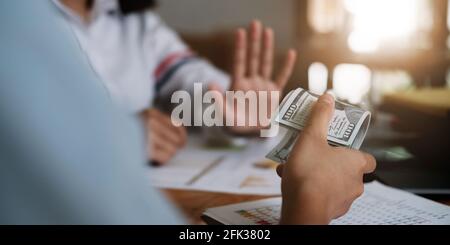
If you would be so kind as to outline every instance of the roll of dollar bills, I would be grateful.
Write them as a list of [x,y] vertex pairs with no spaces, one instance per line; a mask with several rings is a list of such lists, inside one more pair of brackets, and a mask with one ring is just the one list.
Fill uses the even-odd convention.
[[[319,96],[309,92],[301,88],[298,88],[288,94],[280,105],[277,115],[275,119],[282,127],[286,128],[284,137],[270,153],[265,157],[280,163],[285,163],[294,144],[299,136],[299,132],[305,127],[313,105],[318,100]],[[359,149],[363,142],[370,123],[371,113],[355,106],[337,101],[336,100],[334,113],[329,125],[327,141],[330,145],[346,147],[354,149]]]

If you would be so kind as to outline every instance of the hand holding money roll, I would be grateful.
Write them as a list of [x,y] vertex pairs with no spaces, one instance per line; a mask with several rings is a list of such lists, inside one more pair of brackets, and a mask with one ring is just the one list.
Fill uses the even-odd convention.
[[[303,130],[306,126],[312,107],[319,97],[301,88],[298,88],[288,94],[280,105],[279,112],[275,121],[288,130],[284,137],[280,142],[266,157],[280,163],[285,163],[295,142],[298,137],[298,133]],[[354,149],[359,149],[363,142],[370,123],[371,113],[358,107],[337,101],[334,104],[335,109],[328,126],[327,139],[329,144],[335,146],[341,146]]]
[[281,224],[327,224],[332,220],[346,213],[355,199],[363,193],[363,174],[372,172],[375,168],[376,163],[374,158],[368,154],[344,147],[331,147],[327,141],[329,124],[333,117],[334,99],[329,95],[324,95],[314,105],[297,142],[293,144],[292,153],[286,164],[281,164],[277,171],[282,179],[282,197]]

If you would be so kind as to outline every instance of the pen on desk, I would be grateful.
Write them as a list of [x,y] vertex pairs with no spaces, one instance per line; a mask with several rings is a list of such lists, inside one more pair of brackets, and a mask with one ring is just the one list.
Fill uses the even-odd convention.
[[215,160],[200,172],[187,182],[187,185],[191,185],[195,183],[197,181],[203,176],[207,174],[209,172],[219,164],[222,162],[225,157],[226,156],[221,156]]

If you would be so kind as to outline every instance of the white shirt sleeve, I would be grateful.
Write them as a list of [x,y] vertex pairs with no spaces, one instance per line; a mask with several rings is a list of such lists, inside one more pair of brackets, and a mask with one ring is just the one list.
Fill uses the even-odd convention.
[[164,101],[168,100],[174,91],[181,90],[192,92],[194,83],[202,83],[206,89],[207,84],[214,82],[220,84],[224,90],[229,87],[230,79],[228,75],[222,71],[216,68],[209,62],[196,56],[174,31],[167,27],[163,21],[154,12],[145,13],[144,50],[149,51],[149,54],[156,58],[156,64],[154,74],[156,81],[156,88],[157,96]]

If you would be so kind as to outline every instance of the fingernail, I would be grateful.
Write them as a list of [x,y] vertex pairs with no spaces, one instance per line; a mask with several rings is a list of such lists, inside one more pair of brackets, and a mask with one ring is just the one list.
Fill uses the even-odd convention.
[[334,97],[331,95],[327,93],[328,94],[324,94],[322,97],[322,101],[326,103],[331,105],[332,104],[334,103]]
[[333,90],[329,89],[331,90],[327,90],[326,93],[327,94],[331,95],[334,99],[335,100],[336,99],[336,95],[334,94]]

